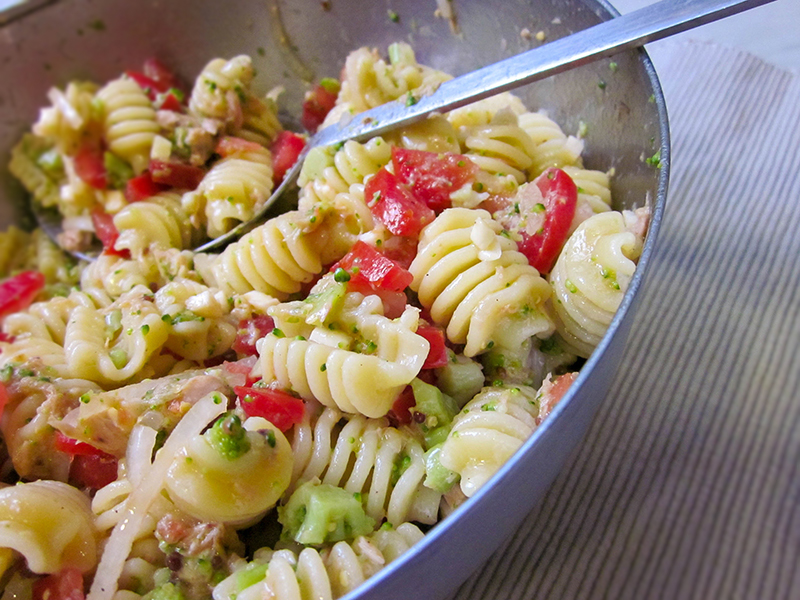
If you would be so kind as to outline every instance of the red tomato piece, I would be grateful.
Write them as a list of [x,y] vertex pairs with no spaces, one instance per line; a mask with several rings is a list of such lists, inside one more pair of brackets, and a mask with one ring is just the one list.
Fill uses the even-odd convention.
[[57,573],[45,576],[35,581],[32,586],[32,600],[84,600],[84,583],[82,574],[77,568],[67,567]]
[[415,333],[427,340],[430,344],[430,348],[422,369],[430,369],[442,367],[447,365],[449,361],[445,343],[445,332],[441,327],[430,325],[420,325]]
[[77,151],[73,158],[73,162],[76,174],[87,184],[96,189],[106,189],[108,186],[108,179],[104,161],[103,153],[101,149],[88,146],[84,146]]
[[56,450],[63,452],[72,456],[110,456],[103,451],[89,444],[69,437],[57,429],[55,436],[54,446]]
[[4,384],[0,382],[0,418],[3,415],[6,404],[7,405],[9,398],[8,393]]
[[282,181],[286,172],[296,163],[306,144],[306,140],[301,136],[289,131],[282,131],[272,144],[271,149],[273,157],[273,178],[276,186]]
[[334,106],[339,92],[339,82],[332,79],[325,79],[319,84],[315,85],[313,89],[306,94],[302,108],[302,112],[301,123],[306,130],[312,133],[316,132],[319,127],[323,122],[327,115]]
[[435,217],[434,211],[412,193],[409,188],[402,184],[397,176],[382,168],[376,175],[369,179],[365,186],[365,198],[372,213],[391,233],[401,236],[416,236],[425,225],[432,221]]
[[292,426],[301,422],[305,412],[305,405],[303,400],[282,391],[264,388],[238,386],[233,389],[237,395],[240,405],[248,417],[262,417],[269,421],[283,432],[289,430]]
[[416,405],[416,401],[414,396],[412,387],[408,385],[393,403],[392,408],[387,415],[391,425],[395,426],[411,424],[412,420],[412,416],[410,409]]
[[239,329],[235,340],[232,346],[233,350],[239,355],[252,356],[257,354],[255,343],[269,333],[274,329],[274,322],[271,316],[264,315],[257,315],[249,319],[243,320],[239,323]]
[[409,286],[413,279],[413,275],[394,261],[385,256],[368,244],[360,240],[358,240],[348,254],[330,268],[333,273],[340,268],[348,272],[350,278],[347,286],[353,291],[362,291],[366,289],[383,290],[402,292]]
[[518,244],[519,249],[528,259],[529,263],[541,273],[547,273],[551,270],[566,239],[574,216],[577,202],[577,189],[575,184],[566,172],[560,169],[551,168],[538,177],[534,182],[542,193],[544,209],[544,223],[540,231],[531,236],[522,230],[522,239]]
[[0,319],[12,313],[26,309],[32,302],[45,285],[45,276],[41,273],[37,271],[25,271],[14,276],[6,280],[0,284]]
[[145,172],[128,180],[126,184],[125,195],[128,202],[137,202],[154,196],[168,188],[166,185],[157,183],[153,181],[152,176],[149,171]]
[[202,168],[191,165],[178,162],[170,162],[158,160],[151,160],[150,165],[150,172],[153,181],[167,186],[185,190],[193,190],[197,188],[206,173]]
[[183,106],[180,98],[172,91],[168,91],[168,92],[160,94],[155,99],[157,109],[162,110],[167,110],[175,112],[183,112]]
[[104,453],[100,454],[75,455],[70,466],[70,481],[79,487],[89,488],[93,490],[99,489],[109,484],[117,479],[118,467],[118,462],[116,458],[110,455]]
[[173,72],[157,59],[153,57],[146,59],[143,65],[143,74],[159,85],[159,91],[163,92],[173,88],[182,89],[181,83]]
[[260,144],[240,138],[232,136],[225,136],[219,140],[215,149],[216,153],[223,157],[227,157],[236,154],[256,151],[260,151],[262,147]]
[[91,212],[92,221],[95,229],[95,234],[102,244],[106,253],[125,257],[129,257],[129,252],[126,250],[118,251],[115,247],[119,234],[113,221],[113,216],[105,212],[102,207],[97,206]]
[[160,92],[165,92],[167,88],[163,88],[163,85],[141,72],[130,70],[126,70],[125,74],[128,78],[132,79],[145,93],[151,101],[154,101]]
[[413,193],[438,214],[451,206],[450,194],[467,184],[473,184],[480,168],[466,156],[453,153],[438,153],[392,147],[392,161],[395,173],[401,182],[409,186]]

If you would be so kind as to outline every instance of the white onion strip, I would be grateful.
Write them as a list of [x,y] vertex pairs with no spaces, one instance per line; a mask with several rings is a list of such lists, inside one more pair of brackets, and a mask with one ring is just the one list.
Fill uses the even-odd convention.
[[164,480],[174,458],[195,435],[199,435],[210,422],[225,411],[228,402],[216,391],[206,396],[193,405],[169,436],[142,480],[140,485],[133,490],[126,503],[125,515],[116,525],[107,542],[86,600],[111,600],[117,590],[118,581],[137,535],[147,514],[150,505],[163,488]]

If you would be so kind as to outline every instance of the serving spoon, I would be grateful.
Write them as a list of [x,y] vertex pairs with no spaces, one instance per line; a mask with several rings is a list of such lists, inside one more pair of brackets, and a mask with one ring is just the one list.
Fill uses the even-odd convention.
[[[277,199],[295,184],[304,160],[311,148],[334,145],[349,140],[362,141],[422,120],[432,113],[442,113],[627,50],[769,3],[775,0],[661,0],[653,4],[596,25],[442,83],[434,93],[423,97],[410,107],[400,101],[390,102],[357,115],[349,121],[330,125],[312,136],[292,168],[286,173],[281,183],[251,220],[239,224],[228,232],[196,248],[200,252],[220,249],[259,224]],[[54,241],[61,230],[60,218],[45,212],[34,204],[34,211],[40,226]],[[72,255],[88,260],[94,259],[91,255],[72,251]]]

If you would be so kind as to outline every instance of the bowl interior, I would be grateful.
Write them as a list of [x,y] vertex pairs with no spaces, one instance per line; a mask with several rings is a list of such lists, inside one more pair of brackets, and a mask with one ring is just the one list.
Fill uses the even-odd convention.
[[[383,52],[392,41],[410,41],[420,62],[457,75],[543,43],[587,27],[614,15],[613,7],[599,0],[525,0],[441,2],[454,8],[458,33],[449,21],[434,14],[437,4],[432,0],[360,2],[353,0],[153,0],[121,1],[60,0],[0,25],[0,106],[0,223],[25,223],[25,194],[7,173],[9,150],[46,104],[47,88],[78,78],[105,81],[155,55],[190,82],[210,58],[250,54],[258,71],[257,83],[264,92],[278,85],[285,89],[279,101],[285,125],[298,124],[303,95],[311,83],[325,76],[337,76],[349,51],[360,46],[374,46]],[[644,51],[630,51],[523,88],[517,91],[531,110],[543,109],[571,135],[582,129],[586,143],[585,160],[587,167],[615,171],[613,194],[618,209],[649,205],[654,211],[653,224],[639,271],[610,331],[557,411],[495,479],[453,517],[436,527],[429,538],[354,594],[365,598],[438,597],[454,587],[500,543],[542,495],[582,435],[615,371],[634,303],[652,247],[666,191],[669,147],[664,105],[655,75]],[[658,171],[643,160],[661,149],[665,167]]]

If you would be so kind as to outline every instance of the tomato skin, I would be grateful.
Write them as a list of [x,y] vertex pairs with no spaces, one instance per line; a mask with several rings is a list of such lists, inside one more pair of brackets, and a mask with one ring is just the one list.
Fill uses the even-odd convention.
[[41,273],[37,271],[24,271],[8,279],[0,284],[0,319],[12,313],[26,309],[32,302],[45,285],[45,276]]
[[397,176],[389,172],[386,168],[382,168],[365,184],[365,198],[372,213],[391,233],[400,236],[416,236],[424,226],[431,222],[435,217],[434,211],[414,195],[407,186],[403,185]]
[[551,168],[544,172],[533,182],[540,190],[544,199],[545,214],[543,229],[532,236],[523,231],[521,232],[522,239],[518,244],[518,249],[527,257],[530,264],[543,274],[551,270],[566,239],[574,216],[577,203],[577,187],[567,173],[560,169]]
[[263,148],[260,144],[240,138],[232,136],[225,136],[219,140],[215,149],[215,152],[224,158],[236,154],[257,151],[259,151]]
[[305,413],[305,405],[302,399],[293,396],[283,391],[264,388],[238,386],[234,389],[241,407],[248,417],[262,417],[269,421],[283,432],[288,431],[292,426],[301,422]]
[[445,331],[440,327],[432,325],[420,325],[415,333],[428,341],[430,345],[430,349],[423,365],[421,369],[430,369],[442,367],[448,365],[449,359],[445,343]]
[[63,452],[72,456],[110,456],[101,450],[89,444],[69,437],[57,430],[55,436],[54,446],[56,450]]
[[165,185],[153,181],[152,176],[149,171],[145,172],[128,180],[125,190],[125,197],[130,203],[141,201],[156,195],[169,188]]
[[88,146],[82,146],[73,157],[73,164],[78,177],[93,188],[103,190],[108,188],[108,179],[104,161],[103,153],[101,149]]
[[178,162],[170,162],[159,160],[151,160],[150,165],[150,171],[152,179],[156,183],[162,184],[172,187],[185,190],[194,190],[198,187],[204,176],[205,172],[202,168],[191,165]]
[[160,87],[159,91],[163,92],[173,88],[182,89],[181,83],[173,72],[155,57],[149,57],[143,64],[143,74],[157,83]]
[[465,155],[450,153],[439,154],[425,151],[392,147],[392,162],[395,173],[402,183],[409,186],[413,193],[438,214],[451,206],[450,194],[467,184],[474,182],[479,171],[479,167]]
[[175,93],[168,91],[169,92],[162,93],[157,96],[155,100],[157,110],[167,110],[175,112],[183,112],[183,105]]
[[413,275],[394,261],[379,252],[367,243],[358,240],[348,254],[332,266],[330,270],[334,273],[339,267],[349,272],[350,278],[348,282],[348,288],[352,291],[363,291],[367,289],[401,292],[405,290],[413,280]]
[[84,600],[84,583],[82,573],[78,569],[71,567],[67,567],[57,573],[46,576],[36,580],[32,586],[32,600]]
[[0,383],[0,419],[3,415],[4,411],[9,399],[8,393],[6,389],[5,384]]
[[155,100],[158,93],[165,92],[169,88],[164,88],[162,84],[139,71],[128,70],[124,72],[128,78],[132,79],[146,94],[151,101]]
[[273,330],[275,326],[272,317],[265,315],[257,315],[252,318],[240,321],[237,336],[232,346],[233,350],[239,355],[252,356],[257,354],[255,343]]
[[70,481],[79,487],[83,487],[95,490],[99,489],[109,484],[117,479],[118,467],[118,462],[116,458],[103,452],[102,454],[79,454],[74,456],[70,468]]
[[101,241],[105,253],[120,256],[125,258],[129,258],[130,254],[128,250],[118,250],[114,247],[119,236],[119,232],[113,222],[113,216],[105,212],[102,207],[98,206],[93,209],[91,213],[92,220],[97,238]]
[[282,131],[272,144],[271,149],[273,157],[273,178],[276,185],[282,181],[287,171],[296,163],[306,144],[306,140],[301,136],[289,131]]
[[301,123],[306,130],[312,133],[316,132],[319,127],[323,122],[327,115],[334,106],[338,95],[338,89],[330,83],[327,87],[321,83],[314,86],[312,90],[307,93],[302,108],[302,112]]
[[412,415],[410,409],[416,405],[416,401],[414,396],[412,387],[408,384],[394,402],[391,409],[387,415],[391,425],[396,427],[400,425],[409,425],[412,421]]

